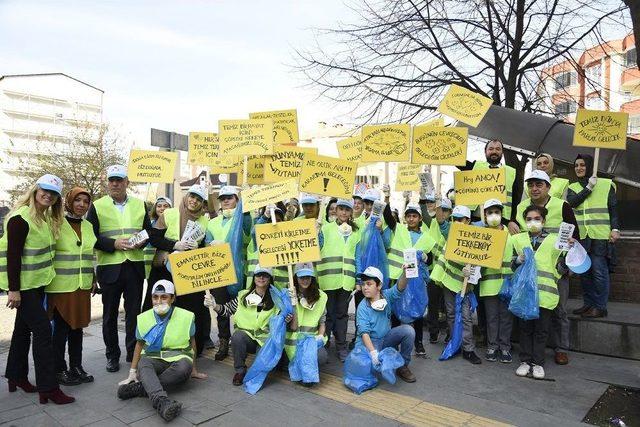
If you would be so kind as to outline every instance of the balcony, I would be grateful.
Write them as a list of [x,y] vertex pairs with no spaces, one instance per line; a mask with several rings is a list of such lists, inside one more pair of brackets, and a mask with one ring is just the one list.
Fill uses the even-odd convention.
[[635,115],[640,114],[640,98],[636,99],[634,99],[629,101],[625,103],[620,106],[620,111],[628,113],[630,115]]
[[640,70],[636,68],[629,68],[623,71],[621,82],[621,89],[640,95]]

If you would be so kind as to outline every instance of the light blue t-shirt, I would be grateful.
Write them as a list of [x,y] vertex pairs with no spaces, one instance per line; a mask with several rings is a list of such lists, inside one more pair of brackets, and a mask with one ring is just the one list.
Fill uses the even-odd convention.
[[356,343],[362,343],[362,334],[368,334],[372,340],[381,340],[391,330],[391,323],[390,319],[392,312],[392,304],[401,298],[401,294],[396,285],[382,291],[382,295],[387,301],[387,305],[383,311],[374,310],[366,298],[362,300],[357,309],[356,321],[358,334]]

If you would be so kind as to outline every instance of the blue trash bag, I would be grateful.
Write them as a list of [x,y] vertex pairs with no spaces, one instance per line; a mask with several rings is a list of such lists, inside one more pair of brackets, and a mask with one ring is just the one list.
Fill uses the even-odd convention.
[[512,297],[513,288],[512,281],[512,276],[507,276],[503,281],[503,283],[499,292],[499,297],[503,302],[508,303],[509,303]]
[[391,347],[388,347],[378,352],[378,357],[381,364],[373,366],[374,370],[380,373],[383,378],[390,384],[395,384],[396,380],[395,370],[405,365],[405,361],[401,354],[395,349]]
[[378,216],[372,216],[364,231],[361,243],[362,244],[361,265],[363,269],[369,266],[376,266],[382,273],[384,279],[382,285],[382,289],[387,289],[389,286],[389,272],[387,256],[382,236],[380,232],[376,227],[375,224],[378,219]]
[[317,340],[315,336],[308,335],[303,338],[298,340],[294,360],[289,363],[289,373],[291,381],[297,382],[301,381],[304,383],[319,383],[319,370],[317,354],[319,348],[323,345],[322,341]]
[[530,320],[539,318],[539,300],[537,280],[537,272],[533,250],[525,247],[524,251],[525,259],[524,263],[517,268],[512,278],[512,297],[509,305],[509,309],[515,316],[524,320]]
[[351,390],[357,394],[360,394],[365,391],[376,387],[378,383],[370,356],[366,348],[360,342],[349,354],[344,363],[343,373],[344,384]]
[[403,291],[399,300],[393,303],[392,308],[393,313],[400,322],[404,324],[408,324],[424,316],[425,311],[428,303],[428,299],[426,287],[426,283],[421,275],[420,277],[408,279],[407,287]]
[[226,287],[227,291],[232,298],[236,296],[241,289],[243,289],[245,281],[244,278],[244,264],[243,249],[244,251],[243,238],[244,234],[243,229],[243,223],[242,200],[240,200],[237,205],[231,220],[230,230],[226,237],[225,242],[229,243],[233,257],[234,267],[238,282]]
[[[453,328],[449,341],[445,347],[439,359],[441,361],[447,360],[455,356],[461,348],[463,331],[462,310],[462,305],[463,299],[460,293],[456,294],[455,307],[455,318]],[[464,298],[469,300],[471,313],[477,309],[477,300],[475,294],[472,292],[468,292]]]
[[279,311],[276,315],[272,316],[269,322],[269,335],[264,344],[259,350],[253,363],[247,372],[243,382],[245,391],[250,394],[254,395],[260,390],[267,375],[277,364],[282,356],[282,352],[284,348],[286,329],[285,317],[293,313],[293,308],[290,301],[287,288],[279,290],[272,284],[270,291],[273,300]]

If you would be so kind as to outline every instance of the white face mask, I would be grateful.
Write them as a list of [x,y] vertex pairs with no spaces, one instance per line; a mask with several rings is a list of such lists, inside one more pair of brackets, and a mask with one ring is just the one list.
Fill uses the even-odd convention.
[[246,303],[251,306],[256,306],[260,304],[262,302],[263,298],[257,294],[255,293],[250,293],[245,299]]
[[372,310],[373,309],[377,311],[384,311],[387,305],[387,302],[385,298],[381,298],[371,303]]
[[167,303],[159,303],[161,304],[154,305],[153,308],[154,312],[159,315],[163,315],[167,313],[169,311],[170,307]]
[[235,210],[236,209],[223,209],[222,214],[224,218],[230,218],[232,217]]
[[486,221],[488,226],[494,227],[498,226],[501,222],[502,216],[499,214],[491,214],[486,216]]
[[434,218],[436,214],[436,211],[434,210],[428,210],[428,215],[432,218]]
[[335,222],[336,220],[336,216],[334,215],[329,215],[328,218],[328,222]]
[[348,223],[344,222],[338,226],[338,230],[341,235],[346,237],[350,235],[352,232],[352,228]]
[[541,231],[543,227],[543,225],[541,221],[527,221],[526,224],[528,231],[532,233],[537,233]]

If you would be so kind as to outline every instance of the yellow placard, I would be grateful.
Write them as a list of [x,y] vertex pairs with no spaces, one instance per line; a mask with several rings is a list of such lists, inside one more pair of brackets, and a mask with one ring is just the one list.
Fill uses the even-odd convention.
[[271,267],[290,265],[297,263],[313,262],[321,260],[319,242],[314,219],[306,219],[297,221],[287,221],[274,224],[262,224],[254,226],[258,251],[258,261],[260,266]]
[[573,143],[574,146],[592,147],[600,148],[626,150],[627,138],[628,113],[605,111],[579,109],[576,116]]
[[390,124],[388,125],[376,125],[364,126],[362,132],[362,162],[408,162],[410,158],[410,133],[411,129],[409,124]]
[[273,149],[273,121],[270,119],[248,119],[246,120],[220,120],[218,124],[220,152],[221,157],[232,155],[262,155],[271,154]]
[[362,158],[362,138],[358,135],[339,140],[336,144],[340,158],[346,160],[358,163],[360,163]]
[[467,152],[468,128],[460,127],[435,127],[423,125],[415,127],[413,131],[412,158],[412,163],[421,164],[442,165],[461,166],[466,164]]
[[506,169],[504,167],[493,169],[483,169],[454,172],[454,186],[456,193],[456,204],[469,206],[481,204],[490,199],[497,199],[504,203],[507,201],[506,174]]
[[174,176],[178,154],[175,152],[136,150],[131,150],[130,155],[128,169],[128,180],[135,182],[143,182],[170,183],[174,181]]
[[188,139],[188,163],[193,165],[208,166],[213,164],[214,160],[218,158],[219,145],[218,140],[218,136],[216,133],[206,132],[190,132]]
[[[442,117],[438,117],[430,120],[426,122],[416,125],[416,127],[420,126],[420,127],[424,126],[439,127],[444,127],[445,125],[444,119]],[[415,128],[414,126],[414,130],[415,132]]]
[[223,243],[184,252],[173,253],[168,256],[177,295],[183,295],[215,288],[227,286],[237,282],[233,259],[229,243]]
[[485,97],[470,90],[454,84],[452,84],[444,98],[438,107],[437,111],[448,116],[474,127],[477,127],[493,102],[491,98]]
[[258,209],[264,206],[271,204],[290,198],[294,198],[298,196],[298,185],[296,179],[287,179],[289,180],[281,181],[276,183],[264,185],[254,188],[242,190],[243,212],[247,212]]
[[[259,185],[264,183],[264,173],[265,157],[261,156],[249,156],[247,162],[248,167],[247,180],[249,185]],[[244,163],[243,159],[242,159],[237,170],[238,178],[239,186],[244,184],[243,180],[244,176],[243,172],[244,168]]]
[[220,174],[237,173],[242,171],[244,158],[243,157],[237,156],[228,156],[226,157],[218,158],[213,161],[213,164],[209,165],[210,169],[210,173],[216,174]]
[[284,110],[250,113],[249,115],[250,119],[273,119],[273,140],[275,145],[286,145],[297,144],[299,140],[297,110],[293,109],[291,110]]
[[317,149],[312,147],[282,146],[274,146],[274,154],[265,157],[264,166],[264,183],[276,182],[291,178],[298,178],[302,167],[304,156],[307,153],[317,154]]
[[315,194],[350,199],[352,196],[357,168],[357,164],[349,161],[325,156],[321,156],[314,154],[305,154],[302,170],[299,179],[299,183],[300,191]]
[[420,186],[420,180],[418,175],[422,170],[423,166],[419,164],[399,164],[398,168],[395,187],[395,191],[410,191],[419,190]]
[[506,229],[502,230],[463,224],[458,222],[453,222],[450,229],[446,245],[445,258],[450,261],[497,269],[501,268],[503,260],[505,247],[508,233]]

